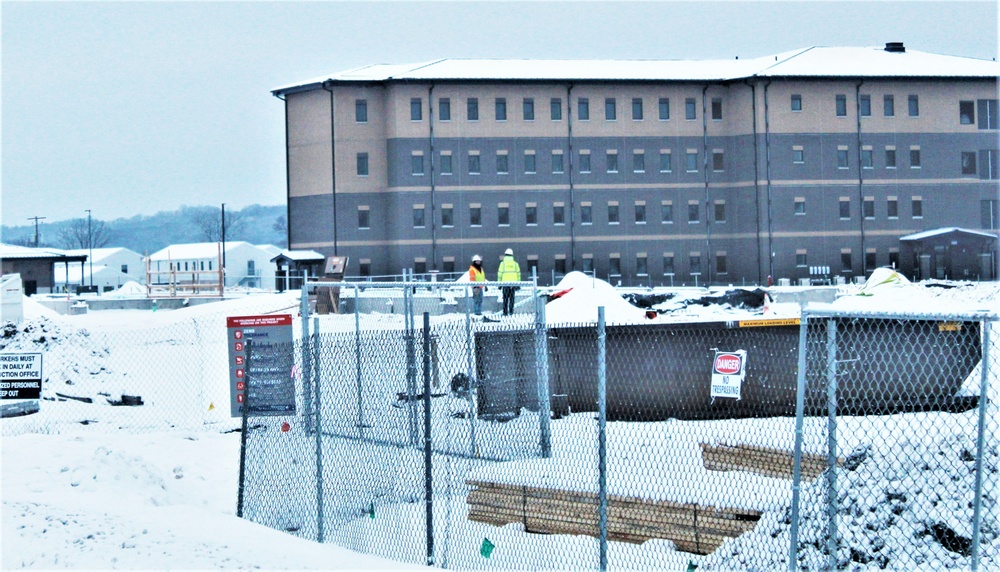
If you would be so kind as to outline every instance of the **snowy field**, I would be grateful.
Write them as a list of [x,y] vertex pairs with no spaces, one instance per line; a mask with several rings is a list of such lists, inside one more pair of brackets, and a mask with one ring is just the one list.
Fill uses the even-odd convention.
[[[112,399],[121,394],[141,394],[147,405],[140,408],[42,400],[39,414],[3,420],[0,471],[3,506],[0,567],[38,569],[411,569],[417,566],[303,540],[235,517],[240,437],[229,415],[224,316],[282,312],[297,314],[298,298],[293,294],[253,296],[172,311],[103,311],[74,316],[58,316],[27,299],[22,328],[32,328],[33,345],[7,345],[3,351],[44,351],[46,360],[73,362],[81,377],[63,391]],[[853,500],[879,498],[856,515],[840,518],[852,549],[871,553],[867,568],[918,569],[934,561],[947,568],[961,568],[968,563],[920,528],[939,521],[960,535],[970,535],[968,497],[933,497],[940,484],[970,478],[937,458],[968,453],[968,437],[955,434],[954,428],[975,426],[974,411],[961,414],[927,413],[845,420],[840,430],[842,452],[873,446],[867,462],[844,478],[842,495]],[[788,419],[609,424],[609,470],[623,474],[643,460],[670,458],[672,462],[648,467],[640,480],[611,482],[612,492],[687,502],[720,503],[766,511],[757,528],[705,558],[675,551],[668,541],[649,541],[641,547],[612,542],[611,559],[639,569],[682,569],[691,561],[709,569],[745,569],[768,560],[777,569],[788,550],[787,508],[791,497],[790,485],[776,489],[774,479],[743,474],[735,491],[731,473],[706,472],[701,465],[698,443],[727,443],[740,434],[740,443],[790,449],[795,430]],[[597,469],[585,461],[597,458],[592,415],[576,414],[552,426],[554,459],[517,461],[518,470],[486,470],[473,476],[520,484],[545,484],[592,491]],[[894,283],[846,287],[835,306],[857,309],[1000,309],[998,283],[964,284],[952,288]],[[531,535],[507,524],[499,534],[506,540],[488,560],[454,560],[448,567],[486,569],[551,565],[551,553],[558,554],[559,569],[595,569],[596,541],[587,537]],[[596,320],[596,305],[605,305],[608,324],[650,322],[645,311],[625,303],[609,285],[589,279],[563,282],[552,292],[570,290],[547,305],[547,322]],[[765,311],[682,304],[681,299],[708,293],[689,289],[664,304],[653,321],[732,319],[736,316],[788,317],[798,312],[791,306],[771,303]],[[990,520],[984,521],[983,570],[1000,567],[998,507],[993,504]],[[114,351],[113,341],[140,336],[156,356],[143,371],[131,369],[139,358]],[[419,504],[379,511],[379,527],[409,527],[419,520]],[[992,499],[1000,498],[997,468],[996,406],[991,404],[991,478],[984,484]],[[470,522],[455,542],[476,553],[482,538],[500,529]],[[403,328],[402,315],[371,314],[362,316],[364,329]],[[810,543],[820,533],[826,517],[805,511],[800,538]],[[320,331],[353,331],[355,316],[323,316]],[[879,538],[915,543],[906,553],[877,550]],[[191,344],[199,345],[206,363],[185,363]],[[821,487],[806,486],[802,495],[816,506]],[[988,394],[995,405],[1000,388],[994,374]],[[804,556],[811,565],[826,557],[808,549]],[[975,372],[964,391],[978,394]],[[821,442],[807,440],[806,450],[821,450]],[[450,506],[459,511],[466,504],[459,496]],[[900,498],[908,499],[904,517],[899,510]]]

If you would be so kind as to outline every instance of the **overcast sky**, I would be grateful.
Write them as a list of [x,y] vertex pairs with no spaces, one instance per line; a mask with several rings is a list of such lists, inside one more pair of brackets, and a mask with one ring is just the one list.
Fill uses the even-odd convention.
[[0,10],[2,21],[2,224],[29,225],[28,217],[45,216],[46,222],[86,216],[85,208],[102,221],[205,204],[237,209],[255,203],[274,205],[285,203],[285,158],[282,102],[269,93],[276,87],[371,63],[407,63],[441,58],[702,59],[760,56],[810,46],[880,46],[889,41],[903,41],[909,49],[987,59],[997,57],[997,2],[850,1],[750,2],[329,2],[19,2],[3,0]]

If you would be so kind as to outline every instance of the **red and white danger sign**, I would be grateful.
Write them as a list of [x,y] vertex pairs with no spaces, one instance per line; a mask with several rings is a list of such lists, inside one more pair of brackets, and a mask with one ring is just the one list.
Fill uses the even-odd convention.
[[712,368],[711,395],[712,399],[719,397],[741,399],[741,386],[745,375],[747,353],[744,349],[730,352],[716,351]]

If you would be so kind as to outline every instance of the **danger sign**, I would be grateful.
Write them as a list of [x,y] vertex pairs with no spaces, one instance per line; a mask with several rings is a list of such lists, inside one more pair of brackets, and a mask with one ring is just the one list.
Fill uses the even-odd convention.
[[743,350],[729,352],[716,351],[712,368],[711,390],[710,395],[712,399],[719,397],[741,399],[741,386],[745,376],[745,372],[747,352]]

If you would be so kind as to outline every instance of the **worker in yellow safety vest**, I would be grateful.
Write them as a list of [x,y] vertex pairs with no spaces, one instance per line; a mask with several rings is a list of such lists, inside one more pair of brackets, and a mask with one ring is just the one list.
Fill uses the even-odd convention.
[[[497,282],[521,282],[521,274],[519,264],[513,259],[513,250],[509,247],[505,252],[503,260],[500,263],[497,274]],[[512,315],[514,311],[514,305],[515,291],[519,288],[515,286],[501,286],[504,316]]]
[[[474,283],[481,282],[485,282],[485,274],[482,265],[482,260],[479,254],[472,256],[472,261],[469,269],[468,276],[470,282]],[[472,291],[473,309],[475,315],[482,315],[482,306],[485,287],[483,284],[479,286],[474,286]]]

